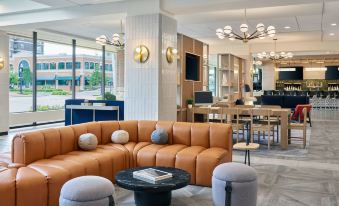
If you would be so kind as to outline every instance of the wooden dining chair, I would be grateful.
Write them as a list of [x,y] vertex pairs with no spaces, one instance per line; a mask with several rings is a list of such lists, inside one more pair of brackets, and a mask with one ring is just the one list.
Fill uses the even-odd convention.
[[[224,117],[222,116],[224,116],[222,107],[210,107],[209,110],[209,115],[208,113],[209,119],[208,117],[209,121],[215,122],[218,122],[223,123]],[[212,118],[210,118],[210,115],[212,115]]]
[[232,126],[232,130],[235,131],[236,131],[236,143],[240,142],[239,141],[239,132],[240,128],[242,130],[242,134],[243,140],[245,139],[244,136],[244,124],[240,122],[239,116],[239,112],[238,108],[232,107],[228,107],[230,108],[223,108],[222,114],[223,114],[225,119],[223,120],[227,123],[231,124]]
[[[277,144],[279,141],[279,136],[280,130],[279,132],[280,121],[279,116],[275,116],[271,117],[271,121],[270,119],[272,125],[276,126],[276,130],[273,131],[276,132],[277,140]],[[281,106],[279,105],[261,105],[261,108],[272,109],[281,109]],[[264,124],[265,122],[267,125],[267,119],[263,119],[261,120],[260,118],[259,122]],[[273,137],[273,141],[274,143],[274,139]]]
[[[298,122],[290,122],[288,127],[290,131],[293,130],[302,130],[303,132],[303,133],[302,137],[294,137],[290,136],[289,138],[290,140],[294,139],[298,141],[302,141],[303,143],[303,148],[307,147],[306,146],[306,136],[307,122],[307,118],[302,118],[304,119]],[[303,108],[302,113],[299,114],[304,116],[302,117],[307,117],[307,107]]]
[[193,107],[192,110],[193,110],[192,115],[192,122],[195,122],[195,114],[202,114],[207,116],[207,122],[209,122],[209,118],[210,108],[208,107]]
[[[267,141],[268,149],[270,149],[271,141],[271,134],[274,134],[274,125],[271,124],[271,117],[272,111],[269,109],[255,108],[250,110],[251,122],[251,138],[253,139],[254,132],[257,132],[258,134],[258,142],[260,145],[260,140],[261,134],[263,135],[263,139],[265,139],[267,133]],[[267,120],[268,121],[263,124],[262,124],[259,122],[254,122],[253,120],[256,116],[260,116],[266,118]],[[272,135],[273,137],[274,139],[274,135]]]

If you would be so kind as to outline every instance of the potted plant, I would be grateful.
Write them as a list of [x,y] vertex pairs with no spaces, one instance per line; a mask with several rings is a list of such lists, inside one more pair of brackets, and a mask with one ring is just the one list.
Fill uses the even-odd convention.
[[190,110],[193,106],[193,99],[187,99],[187,105]]

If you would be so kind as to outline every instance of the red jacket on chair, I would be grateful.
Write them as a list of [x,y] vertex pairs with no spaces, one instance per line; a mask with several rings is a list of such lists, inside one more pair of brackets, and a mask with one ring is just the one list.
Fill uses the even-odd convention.
[[302,112],[303,108],[307,108],[307,113],[309,114],[311,110],[312,106],[309,104],[301,104],[297,105],[294,112],[291,117],[291,120],[302,121],[304,120],[304,117]]

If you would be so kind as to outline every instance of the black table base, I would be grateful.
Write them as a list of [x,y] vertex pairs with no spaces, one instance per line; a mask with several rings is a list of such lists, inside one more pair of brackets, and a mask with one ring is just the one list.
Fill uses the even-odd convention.
[[171,202],[171,199],[172,195],[171,191],[165,192],[149,192],[135,191],[134,193],[134,197],[136,206],[170,206]]

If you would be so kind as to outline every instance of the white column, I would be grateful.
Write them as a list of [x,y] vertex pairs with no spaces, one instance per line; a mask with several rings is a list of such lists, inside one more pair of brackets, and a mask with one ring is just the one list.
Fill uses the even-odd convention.
[[275,88],[275,67],[273,63],[266,63],[263,65],[262,74],[262,90],[274,90]]
[[[177,22],[172,18],[159,13],[134,16],[128,16],[126,20],[126,33],[125,64],[125,119],[152,120],[176,120],[176,74],[177,62],[175,61],[171,64],[167,63],[165,53],[168,46],[176,48],[177,42]],[[135,62],[133,57],[135,48],[140,45],[144,45],[149,49],[150,55],[148,60],[144,63]]]
[[4,68],[0,70],[0,133],[7,132],[8,132],[9,128],[9,39],[8,35],[4,32],[0,31],[0,55],[4,60]]
[[113,87],[115,91],[115,95],[117,96],[117,99],[123,99],[124,95],[124,57],[125,55],[123,50],[119,50],[116,55],[116,64],[113,69],[113,81],[114,85]]

